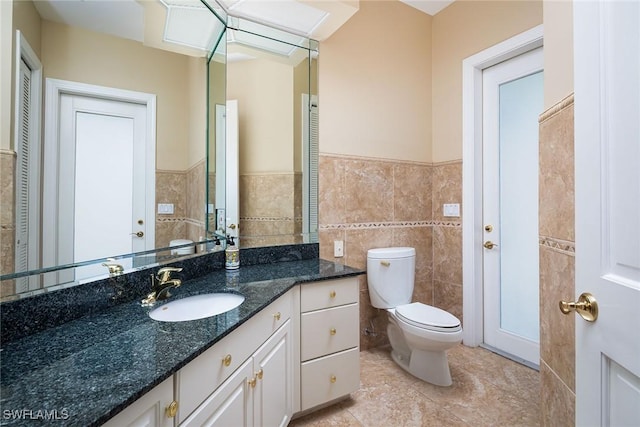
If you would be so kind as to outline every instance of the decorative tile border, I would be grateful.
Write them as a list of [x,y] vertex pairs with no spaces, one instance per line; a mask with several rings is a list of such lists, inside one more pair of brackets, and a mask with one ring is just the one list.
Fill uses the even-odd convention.
[[538,121],[542,123],[560,112],[564,109],[574,104],[574,94],[572,93],[542,113],[540,115]]
[[572,256],[575,256],[575,242],[566,241],[545,236],[539,236],[539,245],[547,248],[557,252]]
[[363,223],[341,224],[324,224],[319,226],[319,231],[330,230],[350,230],[373,229],[396,228],[421,227],[432,227],[436,226],[441,227],[446,227],[461,228],[461,222],[457,221],[405,221],[403,222],[385,222]]
[[289,221],[302,222],[302,218],[300,217],[293,218],[289,217],[240,217],[241,222],[242,221],[257,221],[268,222]]
[[197,226],[202,226],[203,228],[205,224],[204,221],[197,220],[189,218],[181,217],[177,217],[165,218],[157,217],[156,219],[156,223],[171,223],[182,222]]

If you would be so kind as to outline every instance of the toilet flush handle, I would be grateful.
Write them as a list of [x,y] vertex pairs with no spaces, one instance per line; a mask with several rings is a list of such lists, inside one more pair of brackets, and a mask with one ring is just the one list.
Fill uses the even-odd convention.
[[380,260],[380,264],[385,267],[389,267],[391,263],[390,262],[386,260],[382,260],[381,262]]

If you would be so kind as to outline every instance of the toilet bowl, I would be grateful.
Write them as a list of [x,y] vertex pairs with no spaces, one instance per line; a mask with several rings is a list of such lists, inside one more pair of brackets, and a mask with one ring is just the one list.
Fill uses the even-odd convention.
[[415,248],[380,248],[367,251],[367,274],[370,297],[373,307],[387,309],[389,321],[387,331],[392,349],[391,356],[396,363],[413,375],[427,382],[441,386],[448,386],[452,384],[446,351],[462,341],[462,329],[459,319],[444,310],[417,302],[410,303],[414,287],[415,265]]
[[189,255],[195,253],[195,247],[191,246],[175,248],[173,247],[190,244],[194,244],[192,240],[182,239],[174,239],[176,240],[171,240],[169,246],[175,249],[171,249],[171,255]]

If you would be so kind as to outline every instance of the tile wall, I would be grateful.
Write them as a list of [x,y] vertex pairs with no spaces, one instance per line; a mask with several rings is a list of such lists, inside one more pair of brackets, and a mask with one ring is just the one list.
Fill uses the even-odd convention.
[[170,241],[176,239],[186,239],[197,241],[204,235],[204,221],[205,211],[201,208],[205,199],[205,164],[204,159],[186,171],[176,171],[156,170],[156,204],[165,203],[172,203],[174,207],[174,214],[156,214],[156,247],[168,247]]
[[302,221],[302,175],[298,173],[286,173],[281,174],[261,174],[241,175],[239,180],[240,194],[240,225],[243,247],[249,247],[301,243]]
[[559,311],[558,300],[574,300],[575,288],[575,258],[574,161],[574,102],[572,94],[542,114],[539,119],[540,162],[539,189],[540,304],[540,320],[541,426],[574,426],[575,396],[575,316],[565,316]]
[[[344,263],[353,267],[366,269],[366,254],[368,249],[395,246],[410,246],[416,248],[416,272],[414,300],[446,309],[461,318],[462,310],[461,218],[445,218],[442,214],[442,203],[461,203],[461,162],[432,164],[321,154],[319,164],[319,229],[321,258]],[[366,276],[360,276],[360,336],[361,350],[388,343],[386,335],[386,312],[371,307]],[[336,239],[344,241],[344,258],[333,258],[333,243]]]
[[[14,219],[15,213],[15,202],[14,190],[15,168],[16,156],[14,151],[4,149],[0,151],[0,182],[2,186],[0,189],[0,252],[2,255],[0,258],[0,274],[6,274],[14,272],[15,268],[15,253],[14,249],[15,223]],[[0,298],[9,295],[15,294],[15,280],[0,282]]]

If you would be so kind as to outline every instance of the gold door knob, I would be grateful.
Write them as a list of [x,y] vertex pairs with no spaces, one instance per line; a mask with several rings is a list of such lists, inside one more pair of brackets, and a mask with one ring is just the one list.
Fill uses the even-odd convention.
[[257,381],[255,377],[253,378],[249,380],[248,379],[248,384],[252,387],[250,388],[255,388]]
[[142,231],[137,231],[139,232],[131,233],[131,235],[134,235],[140,238],[144,236],[144,232]]
[[496,244],[491,241],[486,241],[483,245],[485,248],[490,250],[499,245],[497,244]]
[[337,381],[337,377],[335,375],[331,375],[330,377],[330,381],[332,384],[336,382]]
[[335,291],[331,291],[329,295],[331,297],[329,298],[334,298],[336,297],[336,293]]
[[559,301],[559,308],[563,314],[568,314],[573,311],[577,312],[583,319],[589,322],[594,322],[598,316],[598,303],[591,293],[582,293],[577,302],[573,302]]
[[168,419],[169,418],[173,418],[176,416],[178,408],[178,402],[174,400],[165,408],[165,413]]
[[262,380],[263,376],[263,369],[260,369],[256,374],[257,379],[258,379]]
[[336,335],[337,331],[336,328],[331,328],[330,331],[330,335]]
[[230,365],[232,361],[232,356],[229,354],[227,354],[222,360],[222,362],[226,367],[230,366]]
[[281,318],[281,314],[282,313],[278,312],[273,315],[273,316],[276,321],[279,321]]

